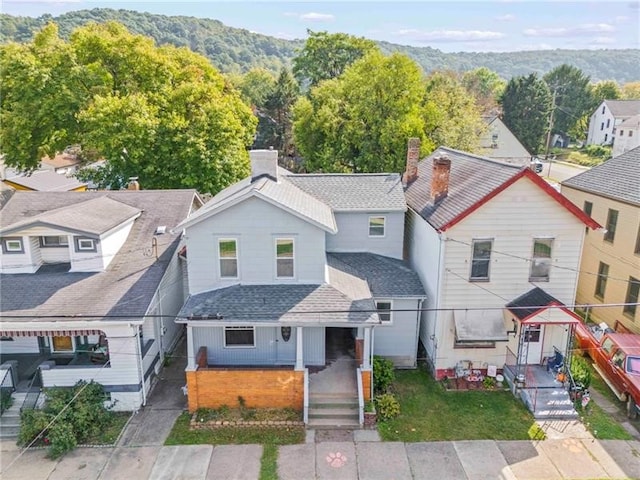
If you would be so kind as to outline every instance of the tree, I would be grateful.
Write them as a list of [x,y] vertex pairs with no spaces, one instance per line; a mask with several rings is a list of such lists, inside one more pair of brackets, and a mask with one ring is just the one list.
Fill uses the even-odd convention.
[[506,86],[506,82],[495,72],[485,67],[481,67],[465,72],[462,78],[462,84],[471,95],[475,98],[476,102],[482,113],[489,113],[498,107],[498,100]]
[[640,81],[635,81],[637,82],[633,82],[625,83],[622,87],[622,98],[626,100],[636,100],[640,99]]
[[214,193],[248,174],[249,168],[246,147],[252,143],[256,120],[250,109],[241,99],[237,91],[210,64],[205,58],[186,49],[169,46],[156,47],[151,39],[130,34],[121,24],[109,23],[101,25],[91,24],[74,31],[68,43],[58,39],[56,28],[50,25],[37,35],[32,43],[24,45],[11,44],[0,48],[1,76],[3,86],[1,138],[7,164],[21,168],[36,168],[43,153],[52,154],[71,144],[81,144],[83,152],[95,152],[95,157],[105,159],[108,167],[100,172],[104,186],[119,187],[131,176],[139,177],[144,188],[195,188],[203,192]]
[[375,42],[361,37],[357,37],[342,33],[330,34],[325,31],[321,32],[314,32],[307,29],[308,37],[304,46],[293,60],[293,72],[300,83],[315,86],[321,81],[339,77],[347,67],[368,53],[377,49]]
[[600,82],[599,82],[592,86],[591,95],[593,108],[595,108],[604,100],[614,100],[621,99],[622,95],[622,92],[619,85],[613,80],[605,80]]
[[590,87],[590,79],[579,68],[565,64],[556,67],[545,75],[544,79],[548,86],[553,98],[555,98],[555,107],[553,111],[553,131],[558,133],[567,134],[573,128],[583,115],[590,113],[593,103]]
[[509,81],[501,98],[501,103],[503,111],[503,121],[529,152],[536,155],[544,144],[545,134],[548,129],[549,116],[551,109],[551,94],[547,85],[544,81],[538,78],[536,74],[525,76],[514,77]]
[[476,105],[474,97],[465,89],[454,72],[436,72],[428,77],[426,83],[427,112],[431,112],[427,121],[426,132],[430,139],[437,145],[443,145],[453,148],[472,152],[478,149],[480,136],[486,129],[486,124],[482,119],[480,111]]
[[239,91],[243,99],[250,105],[259,109],[263,108],[268,97],[274,91],[276,80],[273,74],[265,69],[261,68],[255,68],[242,75],[229,76],[233,84]]
[[273,88],[270,93],[266,96],[264,104],[264,110],[269,116],[275,126],[274,148],[278,150],[282,156],[288,156],[292,137],[291,133],[292,125],[292,108],[299,95],[299,87],[290,71],[286,68],[282,68]]
[[345,69],[343,76],[322,82],[310,90],[308,98],[301,98],[294,108],[294,134],[297,146],[304,158],[304,165],[307,171],[343,172],[399,172],[404,169],[407,137],[422,137],[424,150],[433,148],[433,143],[428,141],[425,134],[425,114],[424,103],[425,91],[420,68],[410,58],[396,53],[387,58],[375,50]]

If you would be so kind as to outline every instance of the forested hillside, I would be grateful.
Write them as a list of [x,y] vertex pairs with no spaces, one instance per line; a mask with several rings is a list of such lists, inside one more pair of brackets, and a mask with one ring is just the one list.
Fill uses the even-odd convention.
[[[52,20],[58,23],[61,35],[66,39],[73,29],[90,21],[103,22],[109,20],[115,20],[123,24],[132,32],[153,37],[158,44],[169,43],[178,46],[186,46],[208,57],[217,68],[224,72],[245,72],[254,67],[264,67],[275,72],[283,65],[289,65],[297,49],[305,43],[301,40],[290,41],[253,33],[247,30],[229,27],[216,20],[177,16],[168,16],[124,10],[93,9],[72,12],[56,17],[46,15],[38,18],[20,17],[1,15],[0,42],[15,41],[23,42],[31,39],[33,32]],[[542,74],[564,63],[576,66],[594,81],[609,79],[622,83],[640,80],[640,50],[554,50],[496,53],[447,53],[428,47],[412,47],[380,42],[379,47],[386,53],[397,51],[408,55],[419,63],[426,72],[445,69],[465,71],[484,66],[496,72],[505,79],[534,72]]]

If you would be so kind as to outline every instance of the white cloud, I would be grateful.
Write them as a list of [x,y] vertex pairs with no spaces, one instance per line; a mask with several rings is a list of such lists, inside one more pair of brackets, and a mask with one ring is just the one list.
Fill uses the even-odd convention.
[[606,23],[601,23],[597,24],[584,24],[571,27],[558,27],[532,28],[526,29],[522,32],[525,36],[540,37],[538,36],[553,37],[565,37],[582,36],[597,33],[610,33],[615,31],[615,27]]
[[468,30],[446,30],[424,31],[416,29],[403,29],[395,32],[395,35],[419,42],[460,42],[483,41],[491,41],[501,39],[505,37],[505,33],[490,31]]
[[310,12],[299,15],[300,20],[305,20],[317,22],[332,21],[335,19],[335,16],[331,14],[326,14],[314,12]]
[[630,19],[630,17],[628,16],[624,16],[620,15],[622,16],[616,16],[614,20],[616,24],[617,23],[625,23],[629,21]]
[[591,43],[595,45],[609,45],[615,43],[615,39],[613,37],[605,36],[598,36],[593,39]]
[[512,14],[507,14],[503,15],[497,16],[494,18],[499,21],[506,21],[504,22],[514,21],[516,18],[516,16]]

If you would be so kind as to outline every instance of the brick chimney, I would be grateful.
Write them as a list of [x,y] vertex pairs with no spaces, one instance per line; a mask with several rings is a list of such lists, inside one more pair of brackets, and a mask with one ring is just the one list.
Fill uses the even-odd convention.
[[407,152],[406,169],[403,176],[403,183],[408,184],[416,180],[418,175],[418,165],[420,153],[420,138],[409,138]]
[[433,167],[431,179],[431,191],[430,198],[432,203],[434,204],[445,198],[448,193],[451,160],[445,156],[439,156],[433,159]]
[[278,182],[278,151],[271,148],[268,150],[253,150],[249,151],[249,154],[251,162],[251,181],[253,182],[259,178],[264,176],[268,176],[273,180]]
[[140,185],[138,181],[138,177],[130,177],[129,180],[129,182],[127,186],[127,190],[140,190]]

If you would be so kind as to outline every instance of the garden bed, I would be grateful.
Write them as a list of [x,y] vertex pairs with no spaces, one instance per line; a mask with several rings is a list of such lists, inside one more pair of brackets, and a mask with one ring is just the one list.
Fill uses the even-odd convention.
[[302,420],[300,412],[293,409],[286,408],[282,409],[258,409],[242,407],[233,409],[224,406],[218,409],[199,409],[191,416],[190,423],[190,428],[195,429],[237,427],[244,428],[249,427],[270,428],[293,427],[303,427],[304,423]]

